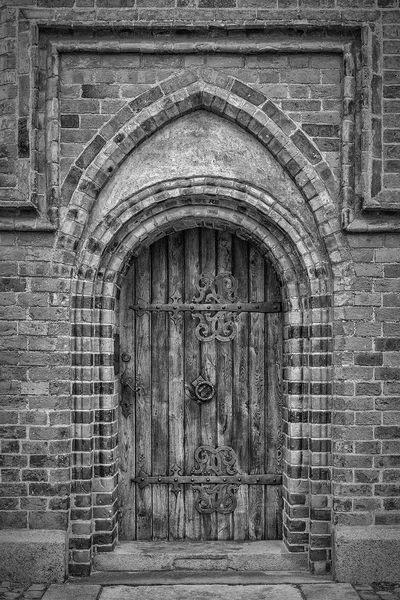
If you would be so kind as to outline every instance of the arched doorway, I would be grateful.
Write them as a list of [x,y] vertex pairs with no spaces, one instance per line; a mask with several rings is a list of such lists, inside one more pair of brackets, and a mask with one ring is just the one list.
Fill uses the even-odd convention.
[[[229,173],[226,161],[218,162],[213,159],[224,156],[225,144],[209,152],[211,136],[207,134],[202,157],[210,160],[199,169],[195,160],[188,164],[186,149],[194,145],[189,135],[186,147],[175,148],[174,142],[183,138],[173,131],[174,124],[185,125],[177,116],[205,109],[207,114],[224,105],[222,112],[227,118],[223,124],[199,114],[208,129],[213,123],[217,129],[231,121],[236,100],[210,104],[210,94],[217,99],[221,93],[218,87],[199,80],[185,102],[181,103],[180,88],[167,98],[174,110],[164,112],[165,98],[155,101],[150,114],[160,114],[160,120],[151,118],[144,131],[134,116],[118,133],[119,120],[111,120],[112,139],[92,162],[90,150],[78,164],[92,163],[83,169],[79,166],[65,182],[66,217],[61,229],[55,256],[55,270],[63,272],[65,259],[73,263],[72,296],[73,363],[85,367],[75,371],[72,389],[75,414],[73,452],[73,475],[70,547],[74,550],[71,565],[71,574],[89,573],[93,553],[113,551],[119,537],[119,499],[117,491],[120,461],[118,443],[120,373],[117,360],[120,356],[118,308],[132,261],[154,242],[175,231],[198,227],[225,228],[239,237],[255,244],[265,259],[272,264],[282,285],[283,313],[283,457],[282,461],[283,541],[292,553],[308,553],[312,570],[323,573],[331,561],[330,421],[332,405],[332,310],[334,294],[342,292],[349,283],[347,277],[349,264],[336,213],[329,169],[321,163],[316,169],[280,128],[280,111],[276,122],[254,106],[242,105],[238,127],[228,127],[224,140],[236,140]],[[158,173],[160,142],[159,130],[174,144],[170,152],[162,148],[163,157],[174,156],[177,169],[171,173],[170,162],[163,160],[165,171]],[[251,158],[243,160],[243,148],[249,148]],[[81,410],[89,411],[82,422]],[[239,133],[240,128],[247,130],[244,138]],[[120,147],[112,154],[117,139]]]
[[134,261],[126,277],[121,296],[120,313],[121,356],[119,438],[120,462],[120,539],[151,540],[254,540],[278,539],[282,537],[282,323],[280,287],[274,271],[254,245],[226,231],[198,227],[173,233],[145,248]]

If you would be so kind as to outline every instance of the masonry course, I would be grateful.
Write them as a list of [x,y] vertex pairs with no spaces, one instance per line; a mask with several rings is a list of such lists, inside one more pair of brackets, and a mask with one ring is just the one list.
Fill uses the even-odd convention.
[[[319,218],[331,264],[340,265],[336,294],[319,290],[315,297],[334,297],[333,307],[310,304],[312,329],[295,324],[284,340],[289,403],[287,430],[294,452],[310,447],[315,465],[293,463],[287,469],[301,497],[295,498],[294,490],[287,489],[287,542],[294,549],[308,547],[316,569],[331,565],[332,549],[329,538],[332,526],[399,526],[400,430],[400,229],[397,211],[357,213],[364,219],[363,232],[344,231],[341,247],[332,238],[342,208],[342,189],[356,188],[354,211],[363,203],[362,177],[356,181],[363,154],[374,162],[372,196],[385,192],[399,196],[399,46],[400,16],[398,0],[18,0],[0,9],[0,197],[4,219],[0,235],[0,527],[10,529],[68,531],[71,545],[70,562],[73,574],[88,574],[93,546],[92,523],[97,528],[94,547],[111,549],[116,539],[116,379],[97,379],[113,366],[114,254],[103,242],[102,234],[85,239],[84,227],[93,200],[132,150],[157,133],[171,116],[182,116],[177,106],[196,106],[224,116],[247,133],[252,130],[298,186],[307,206]],[[370,110],[372,124],[356,151],[347,147],[342,136],[359,131],[363,100],[368,101],[360,82],[347,82],[352,70],[336,47],[327,51],[316,45],[316,52],[301,46],[309,31],[323,31],[326,38],[347,37],[349,30],[365,27],[357,42],[369,53],[369,68],[374,72]],[[180,28],[176,39],[185,38],[185,27],[196,33],[200,25],[217,33],[203,36],[190,51],[144,52],[122,47],[137,26],[146,42],[146,31],[153,28],[153,41],[175,42],[173,28]],[[290,25],[297,50],[243,51],[240,46],[251,39],[282,38],[281,25]],[[58,73],[47,70],[47,48],[72,36],[76,50],[59,52]],[[329,381],[302,381],[296,376],[304,369],[329,369]],[[359,111],[348,126],[343,95],[357,85],[356,103],[350,111]],[[201,42],[215,43],[215,39],[238,44],[231,52],[204,50]],[[332,207],[321,202],[322,181],[329,181]],[[97,48],[82,51],[80,45],[93,41],[92,31],[103,31],[95,41]],[[329,508],[317,507],[310,528],[307,520],[314,502],[322,501]],[[313,411],[303,411],[302,401],[311,391]],[[76,256],[84,256],[76,288]],[[64,185],[61,202],[51,181]],[[191,94],[191,87],[205,81],[208,87]],[[310,439],[301,436],[299,426],[310,427]],[[101,266],[97,257],[107,252],[111,258]],[[104,489],[90,483],[94,471]],[[101,520],[112,514],[104,533]],[[333,340],[325,321],[333,320]],[[188,218],[185,207],[179,208],[181,220]],[[123,238],[116,238],[115,248],[123,248]],[[211,191],[204,183],[200,193],[206,195]],[[300,24],[304,31],[296,37],[295,28]],[[92,454],[101,443],[102,456]],[[375,143],[365,150],[369,135]],[[60,207],[61,221],[52,217]],[[96,296],[91,287],[104,286]],[[326,477],[331,476],[333,498]]]

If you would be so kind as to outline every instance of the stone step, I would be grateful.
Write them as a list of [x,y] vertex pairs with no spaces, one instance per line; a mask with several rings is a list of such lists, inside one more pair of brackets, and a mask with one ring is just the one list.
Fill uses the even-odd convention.
[[331,582],[331,577],[312,575],[304,571],[245,571],[241,572],[235,571],[149,571],[145,572],[97,571],[87,578],[70,578],[68,582],[73,583],[108,586],[122,585],[129,586],[163,586],[186,585],[239,585],[243,586],[256,585],[267,585],[290,584],[295,585]]
[[270,540],[257,542],[230,542],[226,541],[208,542],[143,542],[121,541],[113,552],[96,554],[94,561],[94,567],[96,571],[224,571],[230,570],[237,571],[308,571],[307,557],[305,553],[289,553],[281,540]]

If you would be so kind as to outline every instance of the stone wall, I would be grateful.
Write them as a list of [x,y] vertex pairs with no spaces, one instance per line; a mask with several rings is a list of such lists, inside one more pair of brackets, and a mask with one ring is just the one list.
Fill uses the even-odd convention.
[[[117,399],[111,379],[99,384],[99,370],[112,370],[115,297],[122,280],[101,275],[101,294],[110,298],[103,306],[81,281],[98,282],[101,252],[117,262],[115,250],[95,237],[96,198],[133,150],[167,123],[196,108],[194,87],[199,81],[222,91],[209,98],[205,91],[197,107],[214,112],[253,133],[285,170],[305,198],[330,276],[332,300],[320,322],[310,310],[306,327],[291,330],[286,367],[309,367],[310,381],[320,366],[326,367],[326,391],[317,395],[306,411],[295,410],[301,391],[291,401],[288,428],[308,426],[307,447],[288,447],[287,462],[295,479],[308,482],[297,497],[288,487],[286,540],[293,549],[313,548],[309,558],[318,572],[331,562],[331,525],[372,527],[400,525],[400,125],[400,10],[398,0],[91,0],[12,0],[0,10],[0,305],[0,439],[0,527],[7,529],[52,529],[69,531],[71,573],[88,573],[93,546],[110,550],[116,542],[118,497],[115,488],[116,452],[115,430]],[[310,342],[312,323],[324,324],[333,321],[333,334],[318,334],[311,351],[319,355],[318,364],[301,363],[299,347]],[[299,460],[297,450],[313,451],[312,465]],[[93,486],[95,477],[114,482],[110,490]],[[325,420],[313,421],[313,411],[323,413]],[[101,308],[105,311],[100,322],[92,315]],[[78,362],[84,353],[89,363]]]

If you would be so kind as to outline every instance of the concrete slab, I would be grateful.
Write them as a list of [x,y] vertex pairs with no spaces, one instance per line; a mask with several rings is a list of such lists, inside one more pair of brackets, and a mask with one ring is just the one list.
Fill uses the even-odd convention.
[[359,600],[359,596],[351,585],[346,583],[324,583],[320,584],[311,584],[300,585],[300,588],[307,600]]
[[361,583],[367,584],[374,582],[398,582],[400,578],[400,527],[378,526],[374,525],[366,527],[353,526],[337,526],[334,531],[334,577],[338,582]]
[[97,600],[101,590],[101,585],[93,585],[71,584],[57,585],[53,584],[48,589],[41,600]]
[[214,586],[190,585],[175,585],[177,586],[158,587],[156,596],[154,587],[150,586],[137,588],[133,587],[119,586],[103,588],[99,600],[211,600],[249,600],[302,600],[302,597],[298,589],[290,585],[280,585],[266,586],[260,585],[246,586],[218,585]]
[[100,553],[94,557],[94,568],[98,571],[153,571],[160,570],[225,571],[229,569],[240,571],[257,571],[308,570],[307,563],[307,557],[305,553],[289,553],[281,540],[272,540],[257,542],[125,542],[121,542],[112,553]]
[[23,583],[61,583],[66,577],[66,532],[55,530],[1,530],[0,535],[0,580],[8,580]]

